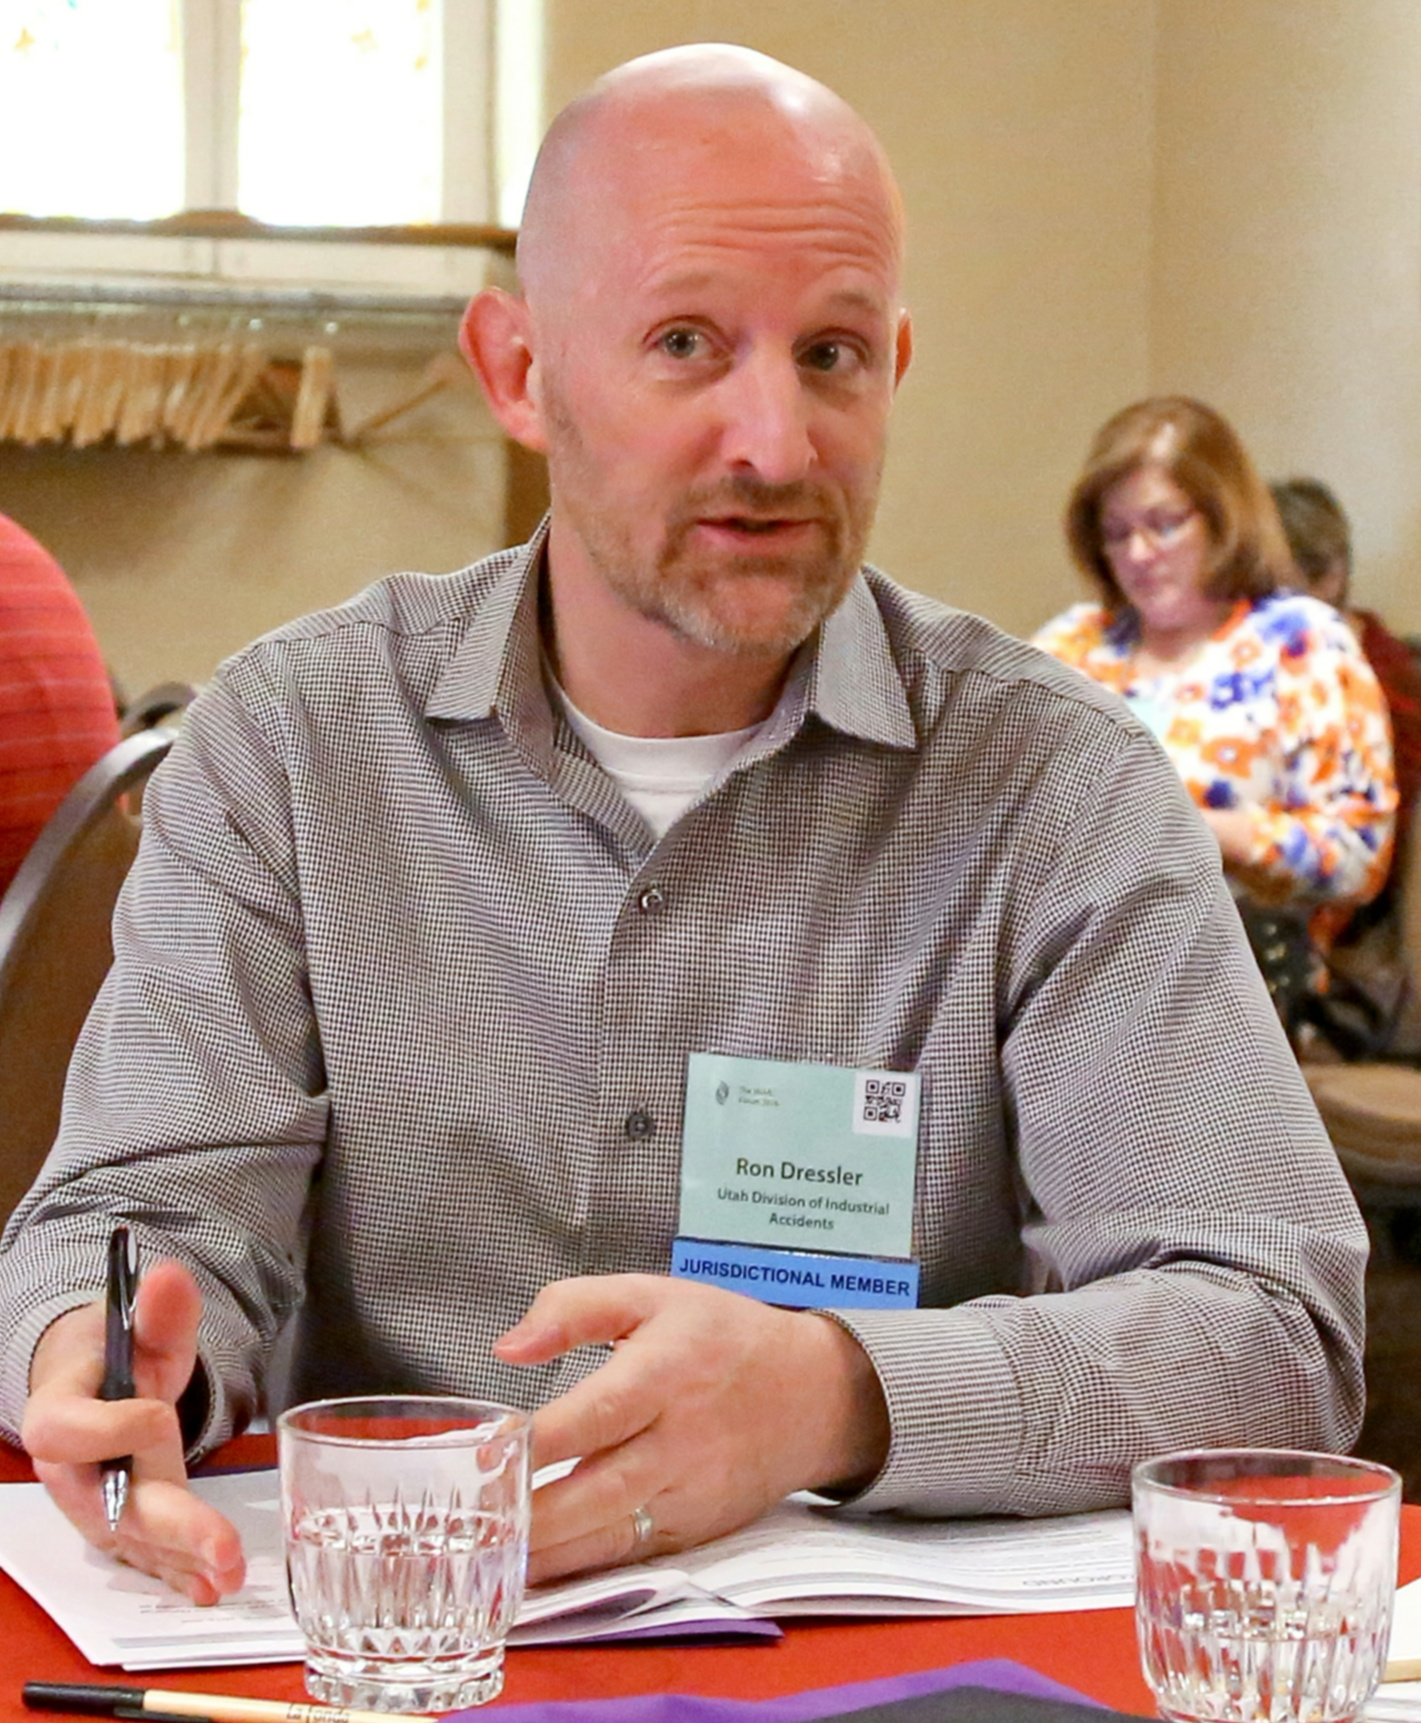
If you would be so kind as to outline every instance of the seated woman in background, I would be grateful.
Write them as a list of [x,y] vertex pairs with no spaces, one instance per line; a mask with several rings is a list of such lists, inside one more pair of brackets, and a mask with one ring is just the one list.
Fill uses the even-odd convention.
[[[1186,397],[1145,400],[1115,416],[1098,433],[1064,519],[1072,555],[1100,596],[1066,611],[1036,635],[1036,644],[1120,694],[1160,739],[1219,842],[1226,870],[1242,903],[1354,906],[1372,897],[1387,877],[1396,797],[1386,714],[1378,684],[1350,629],[1333,609],[1311,597],[1284,590],[1295,577],[1276,509],[1235,432],[1215,411]],[[1326,917],[1314,919],[1314,934],[1326,937]]]

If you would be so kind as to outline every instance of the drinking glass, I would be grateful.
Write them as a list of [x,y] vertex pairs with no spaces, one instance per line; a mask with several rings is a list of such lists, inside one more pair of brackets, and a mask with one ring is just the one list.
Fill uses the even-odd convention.
[[1164,1717],[1180,1723],[1352,1723],[1369,1699],[1385,1663],[1397,1575],[1400,1478],[1385,1466],[1345,1457],[1277,1450],[1217,1450],[1170,1455],[1138,1464],[1133,1475],[1138,1637],[1145,1674]]
[[526,1565],[529,1506],[530,1418],[507,1406],[455,1398],[410,1396],[327,1400],[291,1408],[277,1420],[282,1512],[289,1585],[294,1612],[306,1642],[305,1681],[309,1694],[328,1705],[375,1711],[446,1711],[490,1701],[501,1689],[505,1639],[521,1601]]

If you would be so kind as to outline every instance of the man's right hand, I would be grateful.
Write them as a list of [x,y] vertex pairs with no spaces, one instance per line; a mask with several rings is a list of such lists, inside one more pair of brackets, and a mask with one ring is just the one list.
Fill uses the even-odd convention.
[[[35,1351],[21,1436],[39,1477],[67,1517],[91,1544],[160,1579],[198,1604],[212,1604],[243,1585],[245,1564],[237,1529],[188,1489],[176,1404],[195,1367],[201,1294],[189,1270],[173,1260],[156,1262],[141,1279],[134,1311],[134,1400],[106,1402],[98,1398],[104,1370],[104,1306],[101,1300],[68,1312],[48,1327]],[[133,1456],[132,1486],[116,1533],[109,1531],[100,1488],[101,1462],[128,1454]]]

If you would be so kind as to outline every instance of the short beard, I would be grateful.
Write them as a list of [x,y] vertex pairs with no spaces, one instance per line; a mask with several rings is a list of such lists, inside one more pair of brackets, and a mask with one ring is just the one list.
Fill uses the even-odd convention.
[[[552,439],[549,453],[554,494],[592,564],[609,589],[641,617],[665,627],[679,639],[725,655],[779,660],[794,652],[843,601],[862,565],[878,490],[877,468],[862,496],[849,498],[810,479],[776,486],[748,474],[730,475],[715,485],[687,493],[671,513],[664,542],[651,566],[641,565],[621,519],[595,505],[597,466],[561,401],[546,402]],[[764,517],[780,514],[813,520],[825,543],[815,557],[750,551],[736,558],[699,559],[690,544],[699,520],[743,512]],[[769,615],[758,615],[750,583],[776,582],[782,590]],[[749,595],[745,607],[735,602],[741,594]]]
[[[622,565],[619,589],[643,616],[663,623],[682,638],[717,652],[780,658],[796,650],[841,603],[861,566],[868,530],[857,531],[840,498],[810,480],[775,486],[750,475],[738,474],[705,491],[691,493],[673,514],[651,580],[636,577],[642,572]],[[812,559],[748,550],[731,560],[701,563],[689,546],[698,520],[742,512],[754,516],[811,517],[823,538],[822,549]],[[783,589],[773,626],[755,625],[736,613],[736,590],[742,582],[774,582]],[[604,578],[614,578],[614,571],[603,569]]]

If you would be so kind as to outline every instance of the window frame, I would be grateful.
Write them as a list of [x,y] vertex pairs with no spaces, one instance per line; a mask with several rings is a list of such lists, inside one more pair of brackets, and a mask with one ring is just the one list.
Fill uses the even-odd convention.
[[[441,57],[444,103],[441,224],[395,228],[285,228],[265,226],[236,213],[241,0],[178,0],[183,18],[185,212],[153,223],[0,217],[5,276],[11,283],[71,281],[89,283],[104,277],[186,279],[212,284],[290,286],[440,295],[475,292],[488,278],[489,253],[511,250],[512,232],[496,225],[497,213],[521,204],[522,186],[506,183],[527,170],[541,125],[542,0],[444,0]],[[527,160],[514,160],[500,185],[499,154],[513,147]]]

